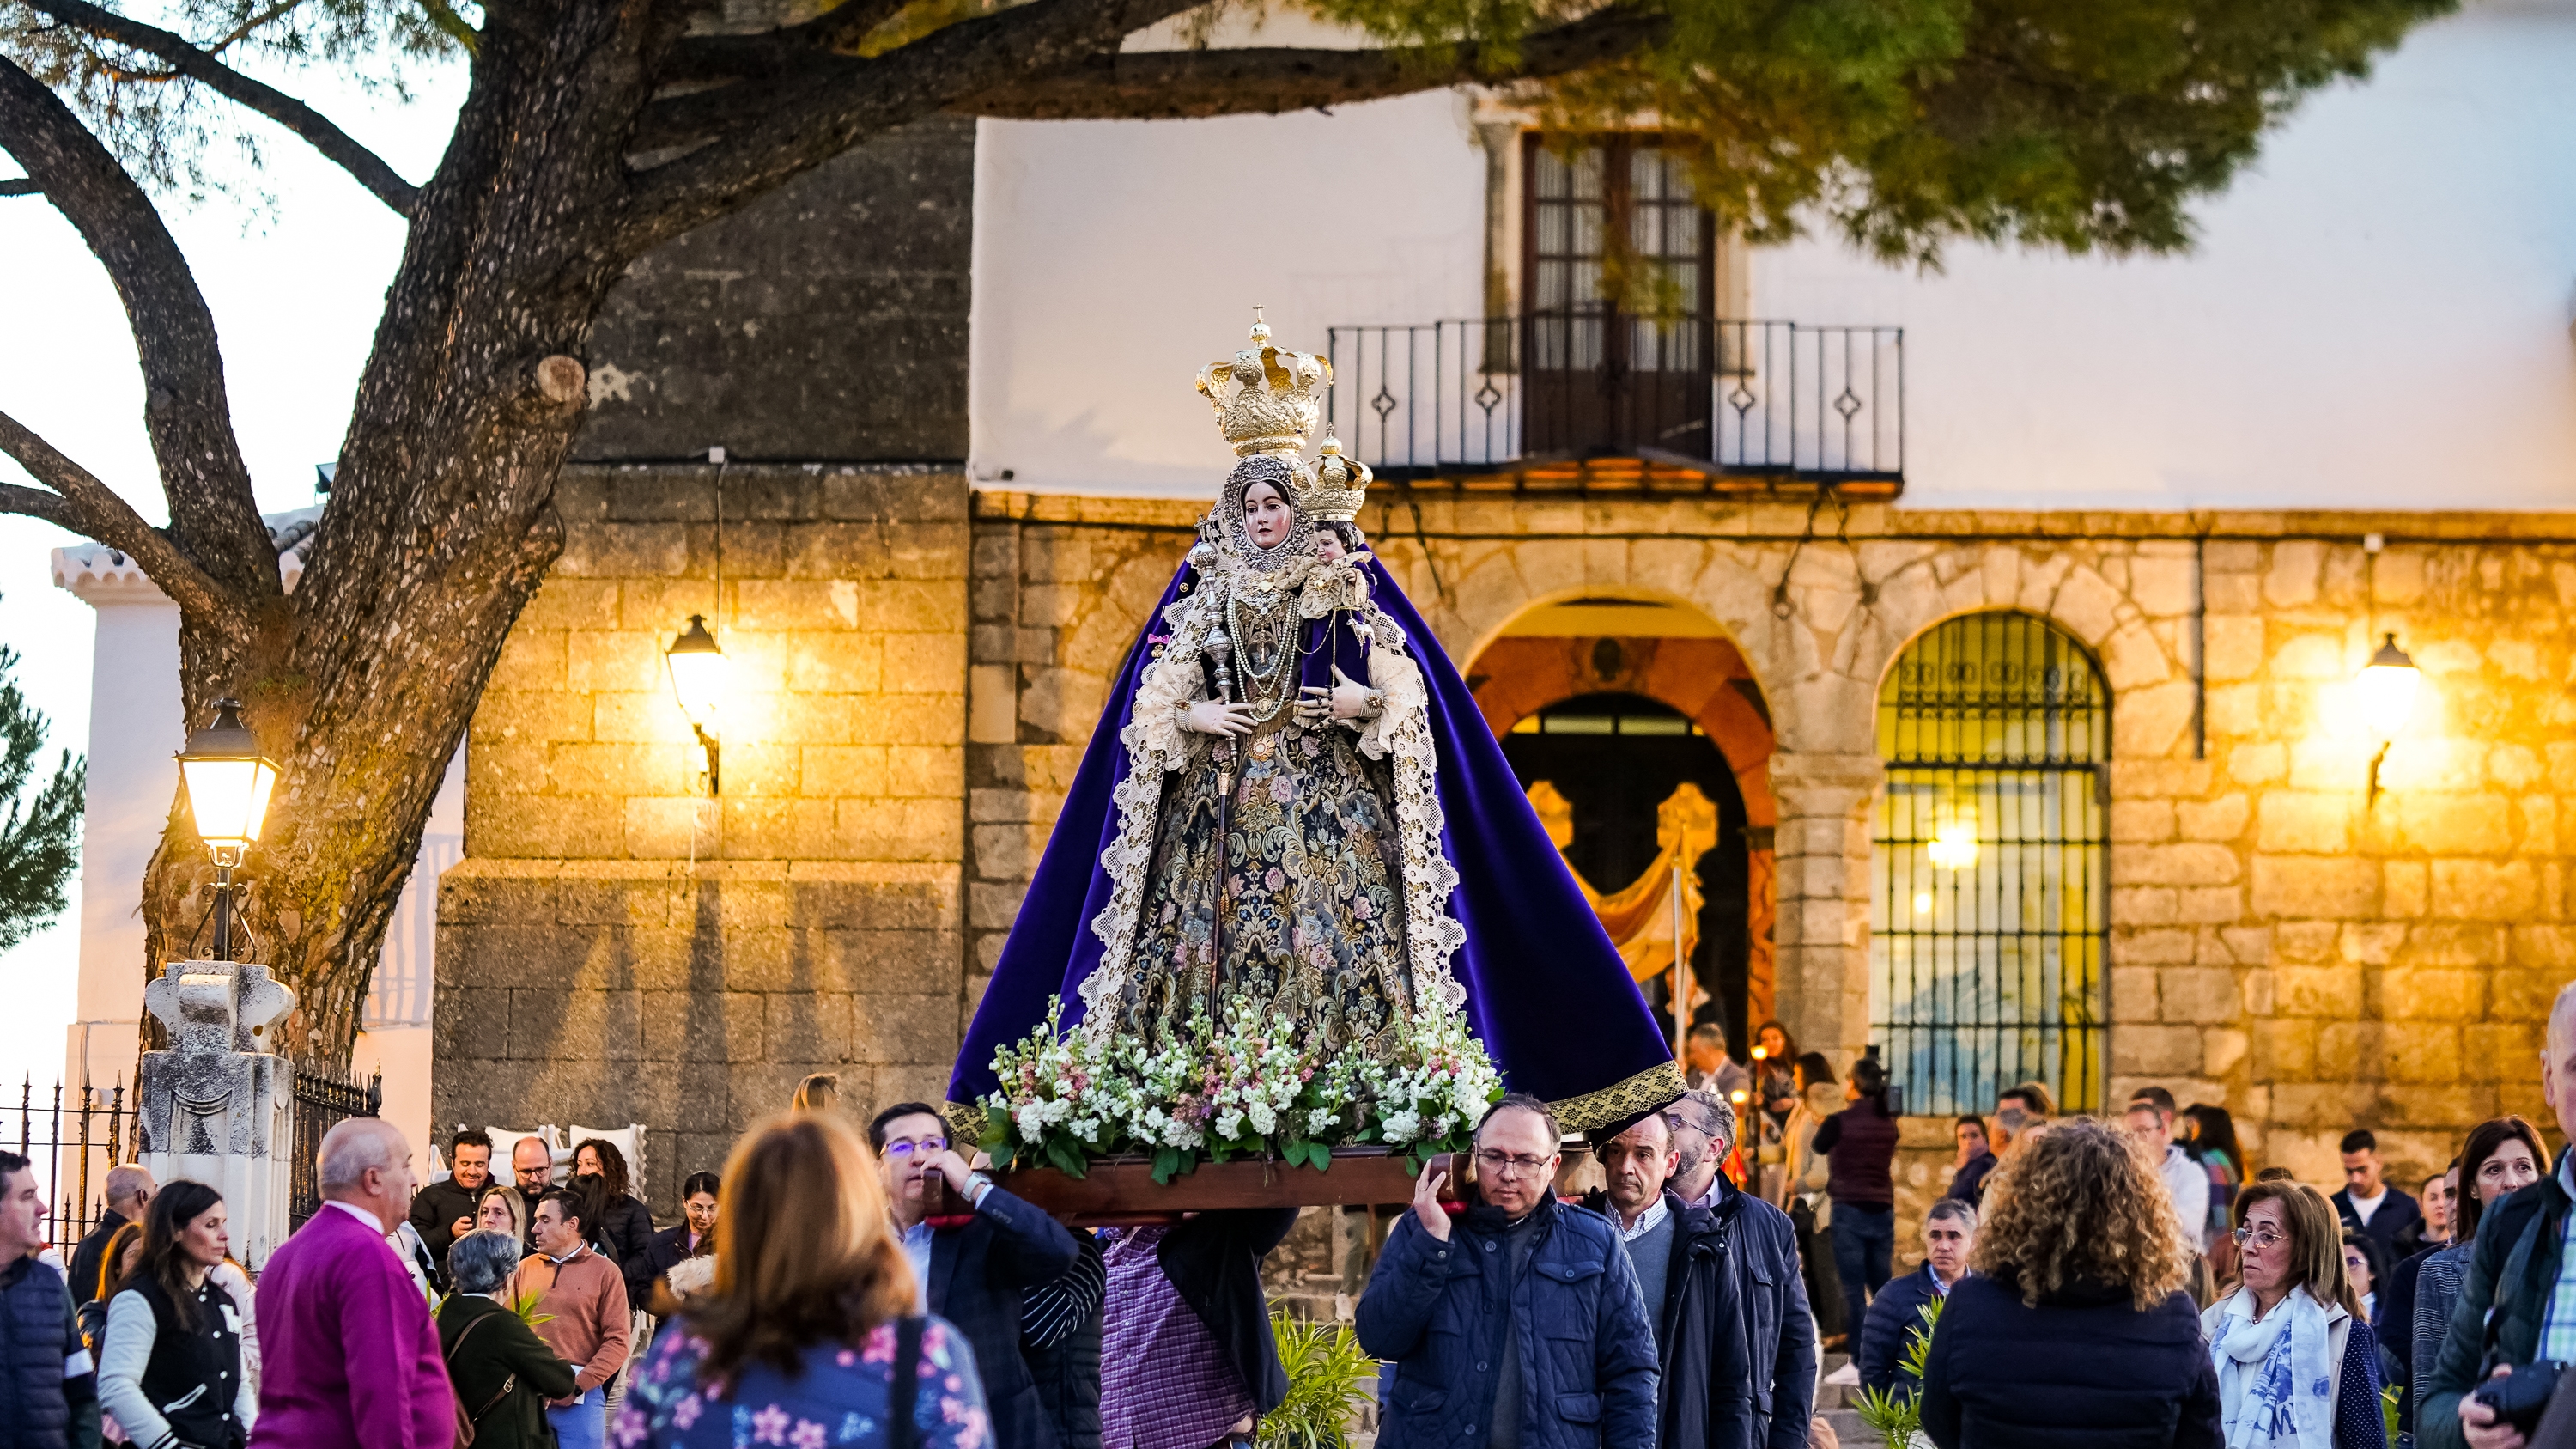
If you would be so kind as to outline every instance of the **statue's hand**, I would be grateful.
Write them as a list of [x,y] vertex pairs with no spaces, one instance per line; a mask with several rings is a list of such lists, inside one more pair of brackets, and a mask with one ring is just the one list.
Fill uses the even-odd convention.
[[1381,692],[1349,679],[1337,666],[1333,671],[1335,683],[1329,690],[1318,685],[1301,689],[1300,718],[1305,724],[1319,724],[1326,720],[1355,721],[1373,720],[1383,713],[1384,700]]
[[1182,728],[1198,733],[1224,737],[1235,737],[1249,732],[1254,726],[1251,709],[1245,705],[1218,700],[1204,700],[1192,704],[1176,713],[1176,720]]

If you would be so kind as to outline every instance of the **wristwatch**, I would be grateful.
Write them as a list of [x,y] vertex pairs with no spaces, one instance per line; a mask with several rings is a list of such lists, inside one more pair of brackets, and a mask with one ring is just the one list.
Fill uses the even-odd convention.
[[982,1171],[972,1171],[969,1175],[963,1194],[971,1206],[979,1208],[986,1195],[995,1188],[996,1184]]

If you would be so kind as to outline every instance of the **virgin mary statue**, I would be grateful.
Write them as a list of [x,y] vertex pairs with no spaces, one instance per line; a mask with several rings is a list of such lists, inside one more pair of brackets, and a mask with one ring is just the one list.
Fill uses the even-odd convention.
[[1190,551],[1129,652],[968,1034],[948,1094],[952,1116],[980,1122],[996,1048],[1022,1039],[1060,997],[1067,1021],[1160,1044],[1240,999],[1290,1020],[1325,1051],[1385,1054],[1399,1025],[1419,1013],[1461,1010],[1512,1089],[1547,1099],[1570,1130],[1624,1122],[1673,1099],[1684,1085],[1654,1018],[1519,786],[1468,690],[1355,524],[1370,476],[1327,439],[1315,464],[1302,454],[1330,366],[1320,357],[1278,349],[1257,320],[1248,347],[1198,377],[1238,458]]

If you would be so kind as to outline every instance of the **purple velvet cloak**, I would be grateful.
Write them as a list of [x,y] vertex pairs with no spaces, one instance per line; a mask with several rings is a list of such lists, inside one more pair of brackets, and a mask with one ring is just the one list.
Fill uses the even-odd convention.
[[[1470,693],[1433,634],[1373,555],[1363,562],[1376,605],[1404,629],[1407,653],[1421,668],[1437,752],[1437,792],[1445,817],[1443,844],[1460,877],[1449,907],[1465,930],[1465,946],[1449,966],[1466,991],[1468,1019],[1512,1089],[1554,1103],[1569,1130],[1630,1120],[1678,1095],[1682,1083],[1657,1021],[1533,810]],[[952,1104],[971,1104],[996,1088],[990,1064],[996,1048],[1021,1040],[1045,1018],[1050,996],[1061,996],[1068,1026],[1082,1015],[1081,988],[1106,949],[1090,923],[1112,896],[1113,884],[1099,862],[1118,828],[1112,793],[1132,765],[1119,737],[1167,608],[1195,575],[1184,563],[1126,658],[963,1045],[947,1095]],[[1362,677],[1355,660],[1344,661],[1345,672]]]

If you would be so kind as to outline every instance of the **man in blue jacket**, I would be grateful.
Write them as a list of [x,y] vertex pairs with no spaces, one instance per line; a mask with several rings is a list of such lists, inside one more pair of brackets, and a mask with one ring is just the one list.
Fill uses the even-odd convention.
[[1966,1275],[1977,1222],[1977,1210],[1971,1203],[1955,1198],[1944,1198],[1932,1204],[1922,1225],[1927,1257],[1917,1270],[1890,1281],[1873,1300],[1864,1323],[1857,1360],[1861,1387],[1884,1393],[1901,1385],[1919,1392],[1920,1380],[1903,1369],[1902,1361],[1915,1331],[1924,1327],[1920,1312],[1929,1304],[1946,1298],[1952,1286]]
[[1492,1107],[1477,1131],[1475,1202],[1455,1224],[1437,1197],[1447,1174],[1425,1170],[1410,1214],[1392,1232],[1356,1313],[1361,1347],[1397,1366],[1381,1410],[1380,1449],[1652,1449],[1656,1442],[1657,1346],[1629,1256],[1613,1223],[1595,1213],[1558,1205],[1553,1193],[1561,1131],[1545,1103],[1516,1093]]

